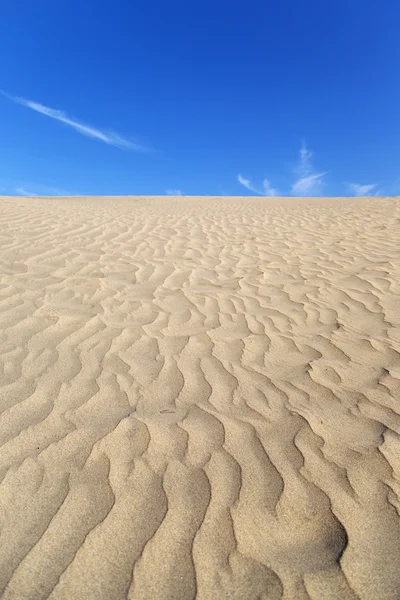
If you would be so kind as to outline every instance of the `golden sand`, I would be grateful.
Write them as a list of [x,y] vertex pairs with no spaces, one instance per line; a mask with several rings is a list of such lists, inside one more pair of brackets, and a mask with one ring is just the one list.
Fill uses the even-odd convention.
[[0,593],[3,600],[220,600],[394,600],[400,596],[400,203],[394,198],[352,199],[181,198],[1,198],[0,207]]

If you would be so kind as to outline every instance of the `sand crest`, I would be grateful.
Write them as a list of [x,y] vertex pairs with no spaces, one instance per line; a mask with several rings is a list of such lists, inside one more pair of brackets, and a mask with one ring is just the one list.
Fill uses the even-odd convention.
[[395,600],[400,595],[400,201],[392,198],[354,199],[181,198],[1,198],[0,209],[0,597],[5,600],[192,600],[357,600]]

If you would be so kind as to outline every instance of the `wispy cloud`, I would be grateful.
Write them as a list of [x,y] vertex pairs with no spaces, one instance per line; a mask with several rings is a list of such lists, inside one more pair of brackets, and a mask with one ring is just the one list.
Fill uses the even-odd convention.
[[18,195],[23,196],[29,196],[27,197],[34,196],[38,196],[41,194],[38,194],[30,190],[28,190],[24,188],[16,188],[15,191]]
[[239,173],[238,178],[239,183],[249,190],[254,192],[258,194],[262,194],[261,193],[258,189],[254,187],[250,180],[245,178],[240,174]]
[[372,191],[375,190],[374,194],[372,195],[378,195],[379,191],[376,190],[377,184],[367,184],[363,185],[359,184],[349,183],[348,185],[350,190],[351,190],[352,195],[361,197],[362,196],[366,196],[371,195]]
[[272,187],[268,179],[264,179],[263,184],[263,191],[254,186],[250,180],[245,178],[239,173],[238,178],[239,183],[251,191],[259,195],[264,196],[277,196],[278,194],[277,190]]
[[[303,142],[299,152],[299,161],[294,171],[298,177],[291,186],[290,194],[296,196],[305,196],[320,195],[324,185],[323,179],[327,172],[316,172],[313,167],[312,162],[313,153],[307,147],[305,142]],[[277,196],[279,193],[277,189],[273,187],[268,179],[264,179],[262,189],[254,184],[248,179],[239,174],[238,179],[239,183],[251,191],[262,196]]]
[[70,196],[77,195],[70,192],[66,190],[61,189],[39,184],[23,184],[13,190],[17,195],[24,196],[32,197],[41,196]]
[[263,184],[264,191],[264,195],[269,196],[276,196],[278,195],[278,191],[274,188],[271,185],[268,179],[264,179]]
[[181,196],[183,195],[181,190],[179,189],[170,189],[166,190],[166,192],[167,195],[176,196]]
[[301,177],[307,177],[312,170],[312,166],[311,161],[313,154],[307,147],[305,142],[303,141],[302,145],[299,152],[300,155],[298,167],[297,166],[296,170]]
[[316,173],[313,167],[312,162],[313,153],[307,149],[306,142],[303,142],[299,154],[299,162],[294,172],[300,177],[292,184],[291,191],[294,196],[301,196],[318,195],[321,193],[324,184],[323,179],[327,172]]
[[323,187],[323,183],[322,179],[326,173],[319,173],[321,174],[310,175],[306,177],[303,177],[296,181],[292,186],[291,191],[293,195],[298,196],[319,195],[321,192]]
[[7,98],[16,103],[24,106],[55,120],[59,121],[74,129],[79,133],[83,135],[123,149],[129,149],[139,151],[145,151],[149,149],[136,142],[128,139],[114,131],[99,129],[84,123],[74,118],[68,117],[64,111],[47,107],[39,103],[19,97],[13,96],[8,94],[3,91],[0,91]]

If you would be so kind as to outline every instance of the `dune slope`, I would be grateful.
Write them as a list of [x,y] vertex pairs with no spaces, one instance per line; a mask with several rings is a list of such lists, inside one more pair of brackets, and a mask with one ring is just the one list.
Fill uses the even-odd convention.
[[4,600],[153,600],[228,599],[237,600],[393,600],[400,595],[400,201],[394,198],[308,200],[236,198],[2,198],[0,204],[0,594]]

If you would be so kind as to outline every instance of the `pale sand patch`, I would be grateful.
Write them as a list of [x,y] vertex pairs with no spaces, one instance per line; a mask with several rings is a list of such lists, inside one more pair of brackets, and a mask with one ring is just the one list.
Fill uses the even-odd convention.
[[399,199],[133,198],[1,198],[0,203],[0,595],[5,600],[235,599],[392,600],[400,597],[400,203]]

